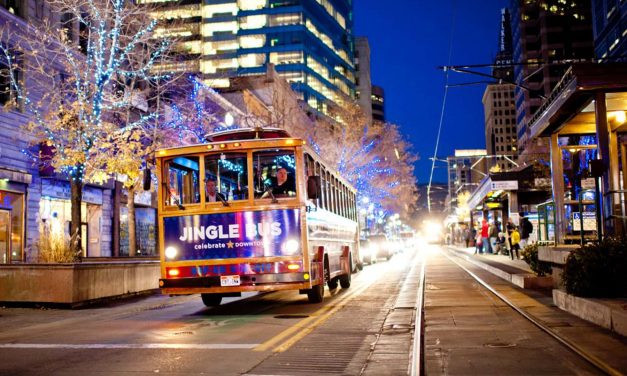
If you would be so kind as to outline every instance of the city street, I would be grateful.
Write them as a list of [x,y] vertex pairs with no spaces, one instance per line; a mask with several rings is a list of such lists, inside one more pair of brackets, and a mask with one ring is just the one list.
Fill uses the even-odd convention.
[[[197,374],[220,375],[265,374],[359,374],[365,371],[373,347],[380,335],[405,279],[418,261],[412,252],[396,255],[392,260],[368,266],[353,277],[352,286],[346,290],[339,288],[332,294],[326,289],[324,303],[308,304],[306,296],[291,291],[245,296],[242,300],[226,299],[218,308],[206,308],[198,295],[173,297],[157,295],[134,301],[122,301],[103,306],[74,310],[6,308],[0,310],[0,375],[68,375],[155,374],[182,375]],[[399,374],[405,374],[408,366],[411,341],[412,308],[406,321],[393,330],[403,338],[400,343],[392,342],[395,353],[383,357],[393,361]]]
[[[423,361],[413,372],[429,375],[513,375],[600,374],[604,372],[539,328],[502,301],[471,276],[470,272],[501,295],[526,311],[591,357],[597,359],[614,374],[624,373],[627,365],[621,357],[627,347],[625,340],[555,308],[545,292],[520,289],[483,270],[446,247],[422,244],[417,250],[407,250],[388,261],[381,260],[353,276],[352,286],[346,290],[326,291],[323,304],[309,304],[305,296],[288,291],[228,298],[217,308],[205,308],[198,295],[169,297],[161,295],[110,302],[100,306],[74,310],[42,308],[4,308],[0,310],[0,375],[164,374],[173,375],[291,375],[339,374],[344,375],[406,375],[412,371],[413,335],[418,333],[423,344],[418,350]],[[424,321],[420,330],[414,333],[415,310],[423,261],[425,262]]]

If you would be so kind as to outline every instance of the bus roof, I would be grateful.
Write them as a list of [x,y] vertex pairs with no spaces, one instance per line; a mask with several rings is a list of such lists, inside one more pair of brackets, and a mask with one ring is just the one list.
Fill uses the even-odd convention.
[[287,138],[291,137],[286,130],[279,128],[275,128],[267,127],[269,128],[256,127],[254,128],[241,128],[228,130],[207,134],[204,138],[209,142],[217,142],[230,141],[254,139],[266,139]]

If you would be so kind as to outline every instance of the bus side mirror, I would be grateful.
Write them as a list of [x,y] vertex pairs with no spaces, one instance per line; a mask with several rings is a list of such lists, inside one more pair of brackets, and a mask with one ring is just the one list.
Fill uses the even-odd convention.
[[318,199],[321,195],[321,181],[320,176],[309,176],[307,182],[307,195],[308,199],[312,199],[313,200]]
[[150,190],[151,188],[151,171],[149,168],[145,168],[143,171],[143,190],[146,191]]

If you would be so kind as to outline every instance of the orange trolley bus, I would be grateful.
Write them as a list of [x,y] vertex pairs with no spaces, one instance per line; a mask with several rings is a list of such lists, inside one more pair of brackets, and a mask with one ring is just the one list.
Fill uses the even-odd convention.
[[166,294],[183,294],[200,293],[205,306],[219,305],[223,297],[238,296],[244,291],[298,290],[314,303],[323,301],[325,282],[330,289],[351,287],[351,273],[359,267],[358,228],[355,189],[321,161],[318,155],[300,139],[290,137],[285,131],[274,128],[254,128],[215,133],[207,137],[210,143],[156,151],[156,160],[159,189],[158,217],[161,270],[160,288]]

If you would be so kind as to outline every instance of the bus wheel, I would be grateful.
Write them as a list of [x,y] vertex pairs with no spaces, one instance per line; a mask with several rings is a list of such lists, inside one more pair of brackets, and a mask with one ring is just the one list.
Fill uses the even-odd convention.
[[203,302],[207,307],[211,307],[220,305],[222,297],[222,296],[218,294],[214,294],[202,293],[201,296]]
[[337,289],[338,285],[338,278],[332,278],[334,279],[330,279],[327,281],[327,285],[330,291]]
[[310,289],[307,291],[308,299],[310,303],[320,303],[323,301],[324,291],[324,284],[321,284],[314,286]]
[[349,273],[340,276],[339,279],[340,284],[343,289],[346,289],[350,287],[351,283],[351,271],[347,272]]
[[330,275],[330,271],[328,263],[328,260],[325,256],[324,269],[324,279],[327,283],[327,285],[330,291],[336,290],[338,286],[338,282],[337,278],[335,278],[331,279]]

